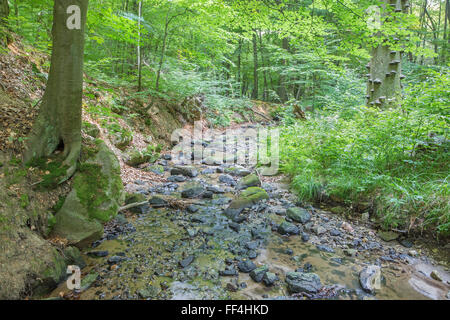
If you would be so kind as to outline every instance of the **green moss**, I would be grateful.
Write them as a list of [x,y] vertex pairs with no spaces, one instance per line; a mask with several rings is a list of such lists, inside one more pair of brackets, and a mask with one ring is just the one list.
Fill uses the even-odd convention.
[[22,194],[20,198],[20,206],[25,209],[30,203],[29,198],[27,194]]
[[62,178],[64,178],[66,174],[69,167],[68,165],[63,165],[61,161],[57,158],[34,158],[26,164],[28,168],[29,167],[39,168],[41,170],[47,173],[42,176],[41,181],[38,185],[38,188],[46,190],[50,190],[56,188],[60,182]]
[[79,173],[75,178],[74,183],[74,187],[77,193],[77,196],[82,204],[88,209],[89,217],[95,219],[105,222],[109,221],[117,212],[113,210],[102,210],[100,205],[109,200],[104,191],[108,186],[107,178],[102,173],[101,169],[102,169],[101,165],[90,163],[84,163],[80,165]]
[[233,209],[237,209],[249,207],[255,204],[264,199],[269,199],[269,196],[265,190],[261,188],[257,187],[250,187],[241,193],[241,195],[230,204],[230,208]]

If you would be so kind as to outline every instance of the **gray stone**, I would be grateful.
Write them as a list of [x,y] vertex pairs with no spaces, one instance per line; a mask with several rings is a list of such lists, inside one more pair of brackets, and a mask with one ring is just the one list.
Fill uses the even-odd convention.
[[364,291],[368,292],[369,293],[373,293],[381,288],[381,268],[378,266],[372,265],[365,268],[365,269],[360,272],[359,278],[360,284]]
[[299,228],[293,224],[285,221],[283,222],[282,222],[278,228],[278,232],[283,235],[298,235],[300,232]]
[[292,293],[300,293],[304,292],[309,293],[317,293],[322,287],[321,281],[318,275],[313,273],[308,273],[290,272],[286,274],[286,281],[288,286],[288,290]]
[[287,208],[286,214],[289,218],[297,222],[304,224],[308,223],[311,219],[311,215],[306,209],[297,207],[293,207],[288,209]]
[[262,266],[255,269],[250,272],[250,276],[254,281],[259,283],[260,282],[262,281],[264,276],[268,271],[269,270],[267,266]]

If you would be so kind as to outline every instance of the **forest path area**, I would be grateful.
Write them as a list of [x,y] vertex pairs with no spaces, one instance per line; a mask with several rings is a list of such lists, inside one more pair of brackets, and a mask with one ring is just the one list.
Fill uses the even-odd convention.
[[[391,232],[378,232],[364,222],[347,220],[342,215],[299,203],[296,196],[290,192],[286,177],[282,176],[266,177],[259,175],[255,167],[224,164],[217,160],[213,165],[203,164],[175,165],[167,153],[155,164],[145,168],[161,177],[158,182],[135,180],[126,185],[127,191],[136,194],[127,201],[142,204],[125,211],[106,226],[104,237],[83,252],[87,264],[82,271],[83,277],[81,292],[68,292],[64,283],[51,294],[49,298],[84,299],[340,299],[450,299],[450,275],[448,271],[448,261],[437,261],[431,258],[425,245]],[[235,144],[231,151],[236,155],[247,148],[243,134],[245,130],[259,127],[253,124],[246,124],[234,128]],[[220,151],[229,135],[222,134],[206,141],[195,141],[201,149],[210,148]]]

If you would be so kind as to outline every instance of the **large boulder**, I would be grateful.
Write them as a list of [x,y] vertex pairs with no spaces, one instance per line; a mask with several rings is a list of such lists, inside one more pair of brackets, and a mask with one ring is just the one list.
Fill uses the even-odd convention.
[[53,234],[67,239],[70,243],[80,247],[84,246],[91,242],[101,238],[103,232],[103,228],[102,224],[110,220],[115,217],[124,198],[123,186],[120,175],[120,166],[116,157],[103,141],[97,139],[98,152],[90,158],[80,165],[79,171],[74,178],[73,188],[67,197],[61,209],[56,215],[56,223],[53,230]]
[[304,224],[310,221],[311,219],[311,215],[306,209],[297,207],[290,207],[286,212],[287,217],[297,222]]
[[250,174],[240,180],[238,186],[236,187],[240,190],[242,190],[251,187],[261,187],[261,182],[259,178],[256,174]]
[[363,290],[369,293],[374,293],[375,291],[380,289],[381,285],[381,269],[379,266],[371,265],[361,271],[359,277],[360,283]]
[[317,293],[322,287],[321,281],[318,275],[313,273],[290,272],[286,274],[286,279],[288,290],[292,293],[300,293],[304,292],[309,293]]
[[225,213],[228,217],[232,219],[241,213],[245,208],[249,208],[261,201],[265,199],[269,199],[269,196],[265,190],[261,188],[257,187],[250,187],[241,193],[239,197],[232,201],[229,206],[225,211]]

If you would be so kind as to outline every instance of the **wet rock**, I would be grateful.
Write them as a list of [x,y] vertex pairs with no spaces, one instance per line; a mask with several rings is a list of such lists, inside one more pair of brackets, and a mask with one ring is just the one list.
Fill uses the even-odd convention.
[[250,187],[259,187],[261,186],[261,182],[259,178],[256,174],[251,174],[241,179],[238,184],[237,189],[240,190],[246,189]]
[[304,232],[303,232],[301,236],[303,242],[308,242],[310,239],[310,235],[308,233]]
[[150,285],[143,289],[140,289],[137,293],[141,299],[148,299],[155,298],[159,293],[159,289],[156,287]]
[[123,261],[127,260],[126,257],[120,256],[116,256],[118,255],[110,257],[107,261],[109,264],[117,264]]
[[210,191],[206,191],[201,194],[201,198],[206,199],[213,199],[214,195],[214,193]]
[[238,266],[239,270],[244,273],[249,273],[255,269],[256,269],[256,265],[250,260],[244,259],[240,261],[237,266]]
[[312,227],[312,231],[317,235],[321,235],[327,232],[327,231],[328,230],[323,227],[319,225]]
[[288,209],[287,208],[286,214],[289,218],[297,222],[304,224],[308,223],[311,219],[311,214],[305,209],[297,207],[293,207]]
[[250,272],[250,276],[254,281],[259,283],[260,282],[262,281],[264,276],[269,270],[267,266],[262,266],[255,269]]
[[277,206],[279,207],[273,207],[269,210],[273,213],[277,215],[284,216],[286,215],[286,209],[283,208],[283,207]]
[[232,186],[236,186],[236,181],[230,175],[224,174],[219,176],[219,182]]
[[188,179],[184,176],[180,175],[173,175],[169,177],[168,176],[167,181],[172,182],[176,182],[181,183],[186,181]]
[[405,247],[407,248],[411,248],[413,247],[413,243],[410,241],[406,239],[405,239],[401,241],[400,240],[400,244]]
[[300,231],[298,227],[291,223],[285,221],[283,222],[282,222],[278,228],[277,232],[283,235],[298,235]]
[[187,189],[183,191],[182,190],[181,197],[184,198],[191,199],[196,198],[202,195],[205,191],[206,190],[202,187],[195,187]]
[[233,292],[237,292],[239,289],[239,287],[237,283],[235,282],[228,282],[226,286],[226,289],[229,291]]
[[359,278],[360,284],[364,291],[368,292],[369,293],[374,293],[376,289],[377,290],[381,288],[381,268],[378,266],[372,265],[365,268],[365,269],[360,272]]
[[329,253],[333,253],[336,251],[330,247],[326,245],[318,245],[316,246],[319,251],[327,252]]
[[321,281],[318,275],[313,273],[308,273],[290,272],[286,274],[286,281],[288,288],[291,293],[304,293],[302,292],[311,293],[317,293],[322,287]]
[[278,276],[275,274],[270,272],[266,272],[264,275],[263,279],[263,283],[268,287],[269,287],[275,284],[276,281],[278,281]]
[[430,274],[430,277],[435,280],[442,282],[443,281],[441,276],[437,270],[433,270]]
[[258,255],[258,252],[255,250],[249,250],[247,253],[248,258],[254,260],[252,259],[256,259]]
[[160,165],[152,165],[146,168],[146,170],[150,172],[154,173],[158,175],[163,175],[164,173],[164,167]]
[[165,154],[161,156],[162,158],[163,159],[167,161],[171,161],[172,160],[172,156],[169,154]]
[[[147,199],[144,195],[139,193],[134,193],[136,194],[130,194],[126,196],[125,203],[126,205],[136,203],[141,203],[146,201]],[[150,207],[147,203],[140,206],[129,209],[132,213],[139,214],[145,214],[149,212],[150,211]]]
[[234,222],[230,222],[232,223],[229,223],[230,228],[236,232],[238,232],[239,234],[240,228],[241,228],[239,224]]
[[88,252],[89,257],[90,256],[97,257],[105,257],[109,255],[109,252],[107,251],[90,251],[92,252]]
[[330,235],[333,236],[337,236],[335,237],[341,236],[342,233],[338,230],[337,229],[334,229],[330,230]]
[[251,173],[250,171],[244,168],[232,167],[228,168],[227,168],[223,171],[226,173],[235,176],[239,176],[244,177],[250,175]]
[[356,249],[344,249],[343,251],[345,255],[352,257],[356,255],[357,251]]
[[222,276],[236,276],[238,275],[238,271],[232,266],[228,266],[225,270],[221,271],[219,271],[219,275]]
[[225,193],[225,190],[217,186],[208,186],[206,189],[206,190],[211,192],[215,194],[221,194]]
[[198,176],[198,171],[193,167],[181,166],[177,166],[173,168],[172,169],[170,172],[172,176],[180,175],[191,178],[194,178]]
[[378,231],[378,236],[384,241],[389,242],[398,239],[399,235],[400,234],[390,231],[380,231],[379,233]]
[[285,254],[289,255],[293,255],[293,253],[294,253],[292,249],[288,248],[287,247],[284,251]]
[[261,188],[255,187],[250,187],[241,193],[239,197],[231,202],[229,208],[232,209],[242,209],[249,208],[261,201],[265,199],[269,199],[269,197],[266,191]]
[[192,255],[191,255],[186,258],[180,261],[179,264],[182,268],[186,268],[187,267],[193,262],[195,257]]
[[152,197],[149,201],[150,206],[152,206],[154,208],[162,208],[168,206],[168,202],[163,199],[158,197]]
[[195,213],[199,211],[199,207],[193,204],[192,204],[188,206],[186,210],[191,213]]

